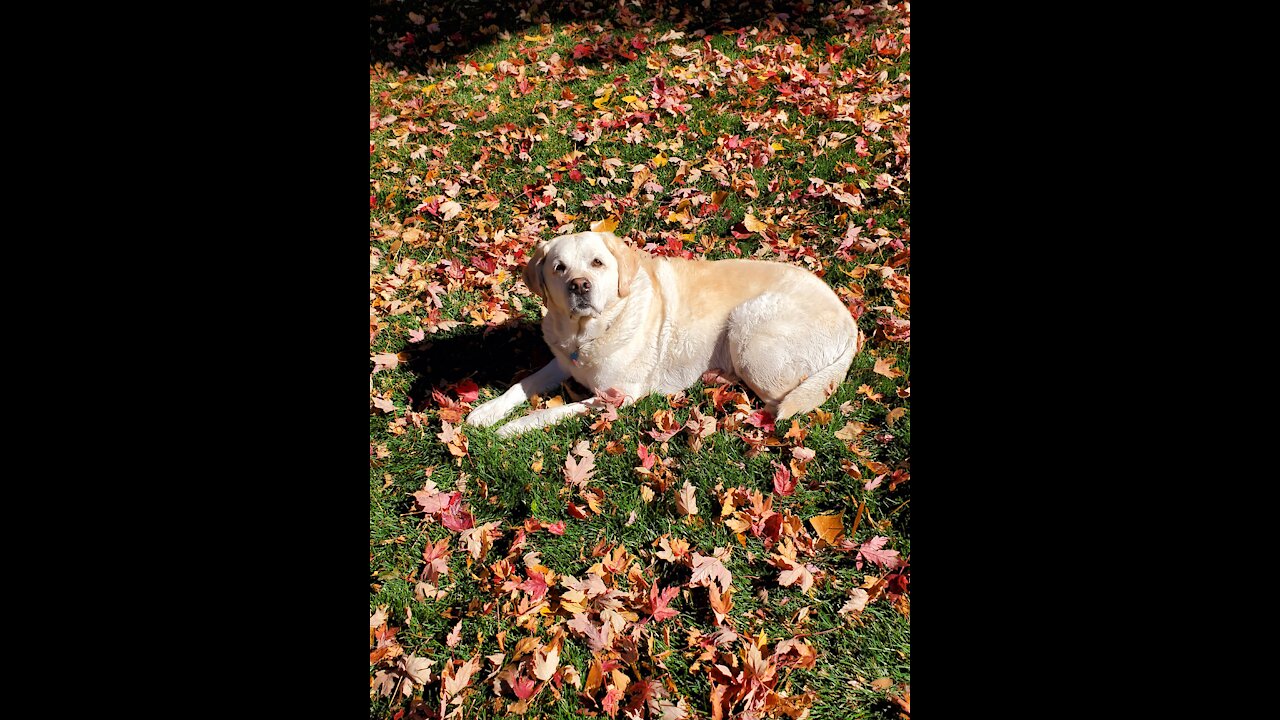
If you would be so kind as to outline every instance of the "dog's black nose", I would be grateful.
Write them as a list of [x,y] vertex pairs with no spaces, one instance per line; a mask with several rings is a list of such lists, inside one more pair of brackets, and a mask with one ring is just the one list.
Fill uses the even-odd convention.
[[591,283],[585,278],[575,278],[570,281],[569,286],[570,291],[572,294],[581,295],[587,293],[591,288]]

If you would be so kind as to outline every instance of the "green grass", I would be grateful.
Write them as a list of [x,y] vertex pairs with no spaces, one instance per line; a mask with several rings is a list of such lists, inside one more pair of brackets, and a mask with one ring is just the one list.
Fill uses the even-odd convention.
[[[370,66],[370,116],[399,118],[372,131],[370,249],[379,255],[370,287],[412,307],[393,315],[384,296],[370,306],[379,328],[370,353],[403,353],[410,361],[372,375],[373,390],[396,403],[395,413],[370,412],[370,444],[386,456],[370,460],[370,612],[384,606],[403,652],[434,659],[433,676],[446,662],[499,653],[498,634],[505,631],[505,649],[531,634],[547,642],[566,615],[539,617],[534,633],[511,618],[521,592],[502,593],[489,575],[526,519],[565,522],[564,536],[534,531],[508,559],[522,573],[527,552],[557,574],[584,578],[598,544],[624,547],[647,576],[665,587],[687,583],[690,571],[654,557],[660,536],[682,538],[698,553],[730,547],[735,603],[728,622],[743,639],[721,649],[735,654],[748,637],[765,641],[765,656],[782,640],[803,635],[818,653],[815,668],[779,668],[777,691],[816,693],[810,718],[898,718],[898,711],[871,682],[887,676],[897,689],[910,683],[910,621],[907,609],[881,597],[856,617],[836,613],[876,566],[855,567],[855,554],[826,548],[799,557],[820,570],[809,593],[781,585],[764,543],[749,533],[740,537],[719,519],[723,490],[740,486],[772,496],[775,462],[785,463],[795,443],[784,435],[796,423],[810,429],[803,445],[817,454],[791,497],[773,497],[773,510],[797,516],[812,535],[808,518],[844,512],[846,534],[862,506],[854,541],[884,536],[901,557],[910,556],[910,483],[864,490],[869,462],[910,469],[910,399],[910,344],[879,332],[878,318],[910,316],[877,270],[899,252],[891,245],[841,258],[834,253],[849,222],[864,226],[860,238],[878,239],[878,227],[909,249],[910,185],[899,164],[893,130],[909,132],[908,96],[877,104],[866,98],[875,89],[900,91],[909,81],[909,53],[880,57],[870,43],[888,30],[902,40],[901,12],[877,9],[860,37],[820,23],[821,12],[795,18],[787,32],[737,48],[734,35],[711,34],[711,47],[736,67],[753,60],[778,69],[799,63],[808,73],[887,72],[887,79],[860,90],[831,81],[829,94],[859,93],[862,113],[886,112],[886,127],[868,138],[866,157],[854,150],[859,124],[805,113],[782,92],[790,72],[754,91],[724,83],[714,97],[686,98],[692,109],[678,118],[661,110],[639,145],[625,142],[629,128],[606,130],[589,146],[568,137],[577,121],[599,119],[592,93],[622,74],[629,78],[609,102],[616,114],[625,95],[647,96],[655,75],[673,89],[691,60],[701,64],[702,41],[692,37],[653,45],[634,60],[587,64],[591,77],[563,82],[538,73],[524,50],[537,45],[537,58],[572,57],[573,46],[598,34],[557,20],[547,34],[535,22],[446,62],[412,67]],[[440,347],[481,333],[469,314],[496,299],[511,315],[536,320],[538,301],[517,292],[520,267],[510,253],[556,235],[553,211],[577,216],[576,230],[611,214],[585,203],[605,191],[624,198],[631,189],[629,168],[647,162],[661,190],[620,213],[619,235],[664,244],[663,234],[693,234],[683,246],[708,259],[731,257],[730,241],[746,256],[780,259],[757,235],[735,240],[730,233],[748,211],[789,218],[780,238],[814,248],[828,284],[861,293],[866,310],[857,323],[869,339],[840,388],[821,408],[834,416],[823,426],[813,413],[776,424],[780,444],[753,457],[738,433],[718,431],[693,453],[683,432],[662,448],[648,436],[654,412],[672,407],[671,399],[652,395],[623,410],[610,431],[594,434],[582,418],[506,440],[488,429],[464,427],[469,453],[459,461],[439,441],[439,406],[409,394],[420,375],[413,360],[430,355],[409,342],[409,332],[431,326],[421,280],[445,286],[440,317],[463,323],[426,336]],[[679,615],[645,629],[637,661],[621,666],[630,679],[667,679],[695,717],[710,717],[711,680],[686,641],[687,630],[715,631],[705,589],[684,587],[671,604]],[[477,525],[493,521],[504,535],[485,556],[471,564],[455,533],[417,513],[412,497],[429,479],[444,491],[462,488]],[[570,448],[589,439],[598,468],[590,487],[603,491],[602,513],[580,520],[569,515],[563,465]],[[585,153],[579,168],[587,178],[607,177],[600,160],[619,157],[626,183],[603,188],[562,178],[554,205],[529,211],[523,187],[553,182],[550,166],[576,150]],[[751,198],[705,171],[699,179],[676,182],[677,165],[652,166],[659,144],[678,140],[684,147],[663,152],[701,167],[709,158],[740,163],[728,176],[754,178],[759,195]],[[589,700],[566,684],[558,699],[547,689],[535,696],[526,717],[573,718],[600,712],[598,691]],[[414,590],[426,545],[447,538],[453,551],[440,599],[416,600]],[[674,486],[647,504],[642,497],[637,448],[640,441],[674,461]],[[501,717],[515,698],[507,691],[496,709],[491,666],[486,661],[464,695],[464,718]],[[686,229],[665,220],[677,191],[727,192],[719,210]],[[865,184],[864,207],[853,211],[829,198],[788,197],[811,179]],[[507,276],[497,291],[470,274],[461,283],[444,272],[443,260],[461,264],[492,251]],[[523,62],[534,89],[513,99],[515,79],[459,72],[463,63]],[[732,136],[783,145],[763,167],[751,167],[717,143]],[[447,182],[458,182],[464,212],[450,222],[415,210],[419,203],[444,195]],[[493,381],[482,383],[480,402],[505,389],[526,360],[493,353]],[[508,124],[539,131],[526,160],[500,152],[501,132]],[[568,633],[559,666],[574,666],[585,681],[593,656],[585,642]],[[408,700],[371,694],[370,717],[415,716]],[[680,424],[695,406],[721,420],[699,383],[685,391],[691,407],[673,409]],[[699,515],[682,519],[675,509],[676,489],[687,480],[695,489]],[[788,112],[787,129],[770,123],[749,131],[746,118],[777,107]],[[680,26],[664,13],[645,31],[650,41]],[[819,135],[848,134],[844,144],[815,157]],[[439,707],[439,682],[414,690],[426,707]],[[874,178],[888,171],[904,194],[874,191]],[[834,434],[854,420],[867,428],[852,444]],[[396,243],[385,228],[421,230],[421,240]],[[395,289],[387,283],[399,262],[418,262]],[[784,62],[769,56],[794,40],[804,52]],[[551,112],[566,87],[583,107]],[[872,370],[882,357],[904,374],[890,379]],[[838,62],[827,60],[825,44],[850,44]],[[668,51],[677,43],[696,53],[679,63]],[[855,481],[841,469],[842,460],[856,463],[864,478]],[[461,619],[461,641],[450,649],[444,639]],[[638,30],[619,27],[612,9],[613,35],[629,38]],[[489,211],[475,207],[487,193],[500,201]],[[412,157],[422,144],[445,152]],[[659,55],[671,62],[656,71],[647,65]],[[466,372],[437,378],[443,384],[461,381]],[[530,217],[544,222],[521,239]],[[515,296],[525,305],[518,314],[506,302]],[[618,589],[631,590],[624,574],[614,578]],[[623,446],[622,455],[605,452],[610,441]],[[541,33],[551,44],[523,39]],[[445,136],[441,121],[458,125]],[[907,277],[909,261],[895,270]]]

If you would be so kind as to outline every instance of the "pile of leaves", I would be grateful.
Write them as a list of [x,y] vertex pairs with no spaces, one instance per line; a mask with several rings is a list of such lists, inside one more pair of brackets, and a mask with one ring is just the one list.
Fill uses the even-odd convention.
[[[465,717],[780,718],[910,717],[910,640],[910,5],[765,1],[715,9],[680,3],[372,4],[370,27],[370,716],[429,718]],[[824,277],[868,338],[844,383],[821,409],[777,423],[745,386],[715,370],[688,390],[624,407],[617,391],[602,391],[592,415],[509,440],[463,422],[471,409],[543,363],[526,343],[537,342],[540,302],[518,278],[538,241],[582,229],[608,229],[654,255],[706,259],[746,257],[796,264]],[[530,401],[536,409],[582,398],[584,390],[571,384]]]

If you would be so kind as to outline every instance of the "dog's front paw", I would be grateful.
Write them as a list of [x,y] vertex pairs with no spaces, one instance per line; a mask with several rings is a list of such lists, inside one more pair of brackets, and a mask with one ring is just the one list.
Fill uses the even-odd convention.
[[465,422],[469,425],[483,427],[491,426],[501,420],[510,409],[504,407],[499,398],[487,402],[477,407],[466,417]]

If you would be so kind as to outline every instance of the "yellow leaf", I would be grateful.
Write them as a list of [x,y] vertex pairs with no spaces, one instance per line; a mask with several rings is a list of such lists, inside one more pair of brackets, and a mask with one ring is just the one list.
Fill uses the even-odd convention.
[[595,221],[590,224],[591,231],[596,232],[611,232],[616,229],[619,220],[615,217],[611,217],[600,221]]
[[629,95],[622,98],[623,101],[629,103],[635,102],[638,98],[633,95]]
[[494,63],[486,63],[480,66],[480,69],[485,72],[491,72],[494,68]]
[[843,511],[835,515],[821,516],[812,517],[809,521],[821,539],[833,545],[837,543],[844,532],[843,525]]
[[775,151],[781,151],[785,148],[779,143],[773,142],[770,147]]
[[430,84],[422,89],[422,92],[425,94],[429,93],[433,91],[437,88],[437,84]]
[[535,42],[540,42],[546,39],[541,35],[525,35],[524,38],[526,41]]
[[668,160],[663,154],[659,154],[653,158],[654,166],[659,168],[668,164]]
[[754,215],[747,213],[744,218],[743,223],[748,230],[752,232],[758,232],[763,233],[768,229],[768,225],[757,219]]
[[604,92],[597,99],[593,101],[593,104],[597,109],[604,110],[607,104],[611,98],[613,93],[613,85],[606,85],[604,88]]

